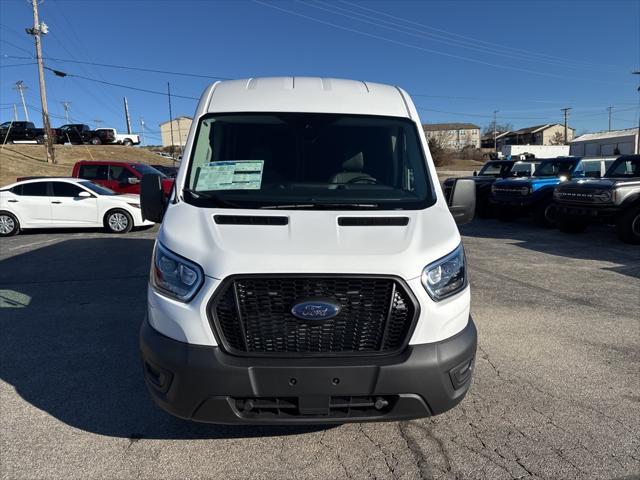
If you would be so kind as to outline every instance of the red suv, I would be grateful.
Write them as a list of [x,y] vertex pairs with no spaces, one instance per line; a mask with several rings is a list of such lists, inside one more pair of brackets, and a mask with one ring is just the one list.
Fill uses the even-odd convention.
[[72,177],[86,179],[106,187],[116,192],[123,193],[140,194],[140,182],[144,174],[156,174],[161,175],[164,193],[168,195],[175,181],[167,177],[163,174],[149,165],[141,163],[112,161],[80,161],[74,164]]

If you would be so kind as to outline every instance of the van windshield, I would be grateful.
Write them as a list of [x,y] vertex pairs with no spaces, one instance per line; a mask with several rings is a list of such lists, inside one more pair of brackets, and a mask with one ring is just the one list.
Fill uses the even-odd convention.
[[200,120],[191,155],[184,192],[185,201],[198,206],[211,206],[227,208],[321,208],[338,210],[345,209],[423,209],[435,202],[434,191],[428,175],[425,158],[414,123],[409,119],[340,114],[294,113],[244,113],[209,115]]

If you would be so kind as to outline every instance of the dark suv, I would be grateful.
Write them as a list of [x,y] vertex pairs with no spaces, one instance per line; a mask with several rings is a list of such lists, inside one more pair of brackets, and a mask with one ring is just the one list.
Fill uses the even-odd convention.
[[560,230],[569,233],[582,232],[591,222],[601,222],[615,224],[619,238],[626,243],[640,244],[640,155],[624,155],[617,158],[601,179],[580,179],[559,184],[554,191],[554,199],[556,206],[556,220]]
[[[522,161],[508,160],[492,160],[485,163],[482,167],[479,172],[474,172],[473,176],[464,178],[472,179],[476,185],[476,214],[478,217],[485,218],[492,216],[492,204],[490,203],[491,191],[491,186],[496,180],[500,179],[516,177],[528,177],[532,175],[538,163],[533,160]],[[444,181],[444,190],[445,196],[448,200],[451,190],[455,182],[456,178],[449,178]]]

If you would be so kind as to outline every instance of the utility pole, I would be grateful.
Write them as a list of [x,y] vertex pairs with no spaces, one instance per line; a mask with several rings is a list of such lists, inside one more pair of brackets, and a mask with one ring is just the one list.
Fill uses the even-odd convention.
[[47,25],[39,21],[38,12],[38,0],[31,0],[34,20],[34,27],[26,29],[27,33],[33,36],[35,40],[36,53],[38,65],[40,92],[42,112],[43,124],[45,132],[45,144],[47,160],[48,163],[55,163],[55,156],[53,146],[53,141],[47,106],[45,82],[44,79],[44,69],[42,56],[41,35],[45,35],[49,32]]
[[497,116],[498,110],[494,110],[493,113],[493,132],[494,148],[494,152],[498,153],[497,152],[497,134],[496,130],[497,126]]
[[70,123],[69,119],[69,115],[68,113],[70,109],[71,102],[65,101],[62,102],[62,103],[65,113],[65,117],[67,125],[68,124]]
[[[638,132],[636,140],[636,154],[640,153],[640,113],[639,111],[638,118]],[[640,75],[640,70],[638,71],[633,71],[632,74],[639,75]],[[640,92],[640,86],[638,86],[637,91]],[[640,101],[639,104],[640,106]]]
[[139,120],[141,127],[142,146],[143,145],[145,145],[144,129],[145,125],[144,120],[141,116],[139,119]]
[[128,106],[127,98],[125,96],[124,98],[124,103],[125,117],[127,129],[127,133],[130,134],[132,133],[131,128],[131,124]]
[[564,115],[564,145],[568,144],[568,113],[571,109],[571,107],[566,107],[561,109]]
[[181,133],[181,124],[180,126],[181,117],[179,117],[175,120],[177,120],[178,132],[179,141],[180,149],[180,160],[183,154],[183,145]]
[[24,96],[24,92],[27,88],[22,80],[18,80],[15,85],[15,89],[18,91],[21,98],[24,113],[26,121],[30,121],[26,104]]
[[613,106],[609,106],[608,108],[607,106],[608,114],[608,131],[611,131],[612,113]]
[[13,104],[13,108],[14,116],[13,120],[16,121],[18,121],[17,105],[14,102]]
[[167,82],[168,94],[168,98],[169,114],[170,118],[169,120],[170,124],[171,146],[171,154],[173,159],[174,165],[175,167],[174,147],[173,126],[172,117],[171,96],[170,88],[170,84],[171,83]]

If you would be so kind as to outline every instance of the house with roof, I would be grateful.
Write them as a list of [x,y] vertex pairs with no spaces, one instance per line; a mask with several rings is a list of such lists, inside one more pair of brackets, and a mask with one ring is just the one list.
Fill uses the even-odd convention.
[[438,124],[424,124],[422,125],[427,141],[433,139],[437,139],[444,148],[451,150],[461,150],[466,147],[480,148],[480,127],[471,123],[440,123]]
[[[495,149],[494,138],[494,133],[495,132],[491,131],[486,133],[481,138],[481,148],[488,148]],[[508,131],[504,132],[496,131],[495,134],[495,143],[500,144],[502,138],[510,132]]]
[[506,132],[497,142],[499,150],[505,145],[556,145],[564,143],[569,143],[574,137],[575,128],[567,127],[567,140],[564,139],[564,124],[556,123],[531,126],[514,131]]

